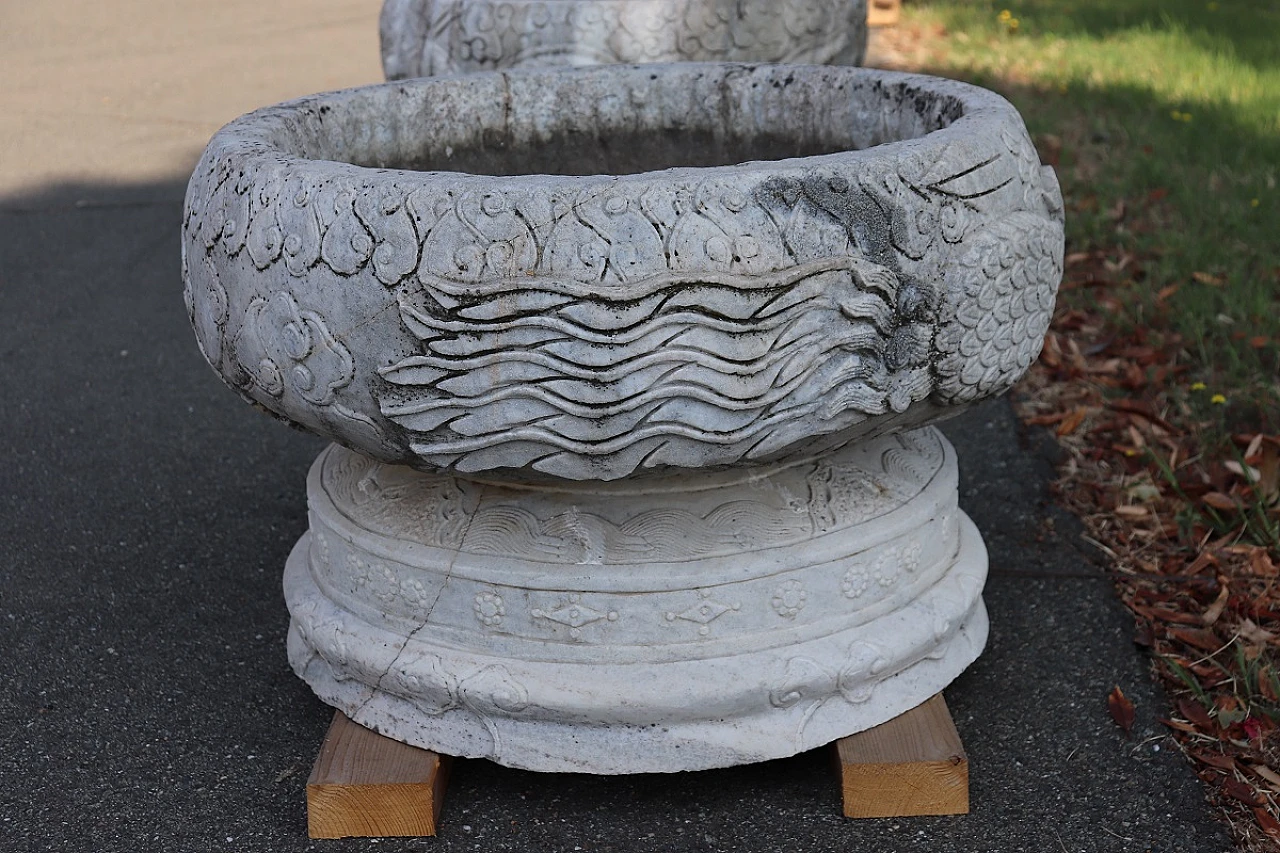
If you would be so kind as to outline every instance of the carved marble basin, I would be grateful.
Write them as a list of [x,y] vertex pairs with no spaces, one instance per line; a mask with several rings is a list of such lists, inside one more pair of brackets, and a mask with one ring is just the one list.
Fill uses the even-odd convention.
[[213,137],[188,187],[183,235],[185,293],[202,352],[224,380],[249,401],[337,443],[317,459],[307,483],[310,524],[285,566],[290,662],[320,697],[368,727],[421,746],[537,770],[618,773],[701,769],[791,755],[885,721],[937,693],[979,655],[986,637],[984,544],[957,504],[955,453],[929,422],[1011,386],[1038,354],[1062,269],[1061,200],[1052,171],[1041,167],[1017,112],[997,95],[956,82],[847,67],[693,64],[528,70],[412,80],[309,97],[244,116]]
[[862,62],[866,43],[866,0],[467,0],[385,0],[380,24],[383,66],[389,80],[446,73],[520,67],[687,61],[754,61],[856,65]]
[[1041,167],[1016,111],[997,95],[956,82],[847,67],[693,65],[486,73],[381,85],[307,98],[244,116],[213,137],[188,187],[183,245],[187,296],[202,351],[229,384],[278,415],[376,458],[429,470],[604,480],[666,470],[776,462],[926,422],[1012,385],[1038,354],[1060,278],[1062,243],[1060,196],[1051,170]]

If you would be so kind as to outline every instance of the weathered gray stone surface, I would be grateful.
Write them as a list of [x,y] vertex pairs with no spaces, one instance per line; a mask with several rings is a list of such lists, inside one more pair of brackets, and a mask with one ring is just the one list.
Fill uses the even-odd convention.
[[207,360],[243,395],[293,422],[381,460],[456,472],[608,480],[646,472],[789,460],[927,421],[1012,385],[1038,353],[1062,267],[1061,203],[1053,172],[1041,167],[1016,111],[998,95],[950,81],[846,67],[677,65],[489,73],[388,84],[304,99],[245,116],[214,136],[190,183],[184,225],[184,277],[193,322]]
[[465,0],[385,0],[380,23],[383,64],[388,80],[455,72],[541,66],[694,61],[752,61],[858,65],[866,49],[866,0]]

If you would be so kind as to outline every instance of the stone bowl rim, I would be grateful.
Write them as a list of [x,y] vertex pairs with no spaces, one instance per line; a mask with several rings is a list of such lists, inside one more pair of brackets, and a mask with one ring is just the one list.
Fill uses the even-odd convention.
[[[671,63],[523,68],[465,72],[382,82],[312,94],[263,107],[234,119],[215,133],[206,146],[202,162],[209,165],[233,161],[246,166],[256,162],[287,169],[322,168],[331,177],[343,176],[370,189],[389,180],[403,186],[423,186],[439,180],[466,184],[490,183],[493,188],[517,191],[535,185],[572,189],[637,182],[675,182],[756,175],[822,166],[841,168],[869,158],[891,158],[925,147],[941,150],[953,143],[977,142],[982,124],[998,127],[1008,119],[1024,127],[1019,111],[1003,96],[977,85],[939,76],[864,67],[771,63],[709,62],[676,62]],[[956,100],[963,112],[952,122],[922,135],[890,140],[861,149],[853,148],[816,155],[705,166],[680,166],[639,172],[578,174],[519,173],[506,175],[439,169],[422,170],[394,167],[366,166],[348,161],[305,156],[280,143],[276,134],[287,130],[281,123],[310,110],[348,108],[379,91],[470,83],[476,86],[498,77],[638,75],[660,81],[669,70],[686,72],[714,70],[727,78],[735,72],[748,73],[786,71],[872,79],[888,87],[914,88]]]

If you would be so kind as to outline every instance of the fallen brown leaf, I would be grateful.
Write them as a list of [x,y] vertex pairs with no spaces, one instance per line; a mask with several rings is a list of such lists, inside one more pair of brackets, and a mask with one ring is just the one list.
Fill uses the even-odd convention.
[[1053,134],[1044,133],[1036,135],[1035,139],[1042,161],[1047,165],[1056,167],[1059,163],[1063,145],[1061,137]]
[[1277,568],[1267,552],[1266,549],[1258,548],[1251,553],[1249,558],[1250,568],[1253,573],[1259,577],[1272,578],[1276,577],[1280,572]]
[[1217,596],[1213,603],[1207,608],[1202,616],[1203,623],[1207,626],[1212,626],[1219,620],[1228,602],[1230,596],[1230,592],[1229,588],[1225,582],[1225,578],[1219,578],[1219,582],[1221,587]]
[[1211,630],[1206,628],[1202,629],[1172,627],[1167,630],[1172,637],[1195,648],[1212,653],[1218,651],[1222,645],[1219,637]]
[[1249,769],[1257,775],[1268,782],[1273,789],[1280,792],[1280,775],[1273,771],[1268,767],[1264,765],[1250,765]]
[[1211,733],[1216,730],[1217,726],[1213,718],[1200,702],[1190,699],[1181,699],[1178,704],[1179,712],[1189,721],[1205,733]]
[[1227,495],[1217,491],[1213,491],[1206,494],[1200,499],[1207,505],[1215,509],[1228,511],[1237,509],[1237,502]]
[[1277,639],[1277,635],[1260,627],[1253,621],[1246,618],[1241,623],[1237,630],[1241,638],[1248,643],[1255,644],[1265,644],[1273,642]]
[[1076,431],[1088,415],[1088,408],[1081,407],[1074,410],[1063,419],[1057,428],[1056,432],[1059,437],[1070,435]]
[[1208,766],[1230,773],[1236,772],[1236,761],[1232,756],[1216,753],[1192,751],[1189,753],[1194,759]]
[[1153,647],[1155,640],[1153,632],[1150,623],[1144,620],[1138,620],[1135,629],[1135,633],[1133,639],[1134,644],[1143,648],[1149,649]]
[[[1259,679],[1258,685],[1260,694],[1265,699],[1273,704],[1280,700],[1280,695],[1277,695],[1276,686],[1272,679],[1263,677]],[[1265,649],[1261,645],[1252,647],[1260,652]]]
[[1260,458],[1257,464],[1259,475],[1257,486],[1258,490],[1267,502],[1272,502],[1280,499],[1280,447],[1269,441],[1263,441],[1259,450]]
[[1172,729],[1190,734],[1199,734],[1200,730],[1195,726],[1187,722],[1171,719],[1162,718],[1158,721]]
[[1135,706],[1126,696],[1118,685],[1113,688],[1107,699],[1108,711],[1113,720],[1124,732],[1126,736],[1130,736],[1136,716]]
[[1196,271],[1192,273],[1192,277],[1196,282],[1210,286],[1218,287],[1225,286],[1227,282],[1226,276],[1220,274],[1216,275],[1200,271]]
[[1135,612],[1152,620],[1180,624],[1195,625],[1200,624],[1200,618],[1194,615],[1177,611],[1162,607],[1144,607],[1136,604],[1131,606]]
[[1255,807],[1253,810],[1255,817],[1263,831],[1266,835],[1274,840],[1280,840],[1280,823],[1267,809],[1260,807]]
[[1234,778],[1225,778],[1222,783],[1223,790],[1229,795],[1248,805],[1256,807],[1261,806],[1262,802],[1253,787]]
[[1211,553],[1207,550],[1200,552],[1196,558],[1186,567],[1182,574],[1193,575],[1198,573],[1208,566],[1218,564],[1218,559]]
[[1260,478],[1260,472],[1251,466],[1247,467],[1233,460],[1228,460],[1222,464],[1227,470],[1251,483],[1257,482]]

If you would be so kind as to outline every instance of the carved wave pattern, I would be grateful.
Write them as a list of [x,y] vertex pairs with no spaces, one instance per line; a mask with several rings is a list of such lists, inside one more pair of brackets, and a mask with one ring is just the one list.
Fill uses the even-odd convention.
[[796,422],[811,416],[825,421],[846,413],[856,421],[891,410],[902,383],[919,385],[905,395],[918,400],[929,392],[932,383],[923,359],[928,349],[928,328],[901,323],[898,278],[891,270],[847,256],[806,263],[785,270],[755,275],[664,272],[627,284],[625,300],[613,298],[596,283],[546,276],[463,284],[440,278],[400,295],[401,314],[406,327],[423,341],[425,352],[380,370],[398,392],[383,399],[382,413],[421,437],[410,446],[421,459],[466,472],[502,465],[587,477],[651,466],[678,465],[690,445],[719,445],[738,458],[763,458],[795,441]]

